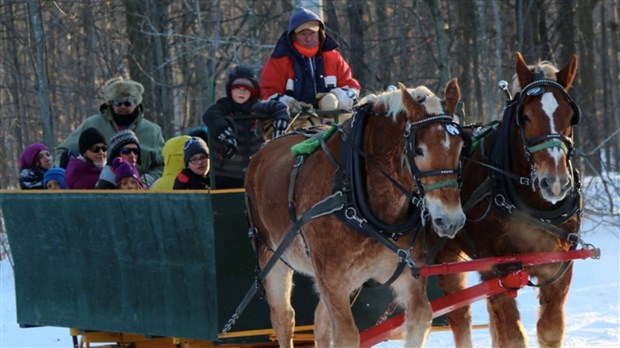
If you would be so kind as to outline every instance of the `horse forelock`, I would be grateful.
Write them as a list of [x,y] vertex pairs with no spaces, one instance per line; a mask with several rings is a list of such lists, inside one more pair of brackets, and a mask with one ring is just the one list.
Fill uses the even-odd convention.
[[[534,65],[528,65],[530,71],[535,72],[539,70],[543,70],[543,78],[546,80],[557,81],[556,73],[560,70],[552,63],[548,61],[541,61]],[[522,89],[519,83],[518,77],[514,73],[512,83],[512,93],[513,95],[521,91]]]

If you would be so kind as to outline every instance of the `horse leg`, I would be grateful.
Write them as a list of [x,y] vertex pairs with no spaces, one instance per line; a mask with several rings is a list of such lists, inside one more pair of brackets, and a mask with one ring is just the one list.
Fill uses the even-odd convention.
[[527,347],[527,336],[520,320],[520,316],[515,299],[505,294],[498,294],[487,299],[487,309],[489,313],[490,329],[492,340],[492,347],[510,348]]
[[432,309],[426,293],[426,278],[414,279],[408,274],[399,277],[401,278],[394,283],[392,287],[397,297],[397,301],[405,306],[405,332],[406,334],[404,347],[423,347],[430,331],[432,323]]
[[[471,307],[468,305],[449,312],[446,316],[453,334],[456,347],[468,348],[473,347],[473,343],[471,333],[471,326],[472,320],[471,311]],[[439,277],[439,286],[446,294],[446,295],[454,293],[460,290],[465,289],[467,285],[465,273],[454,273],[445,275]]]
[[329,317],[329,330],[331,334],[330,342],[332,347],[359,347],[360,343],[359,331],[356,326],[350,307],[349,292],[342,287],[347,284],[346,280],[334,279],[334,288],[330,288],[323,282],[317,281],[321,299],[324,304]]
[[329,314],[326,306],[324,302],[320,298],[315,310],[314,321],[314,331],[315,347],[329,347],[331,338],[330,325]]
[[[265,288],[265,295],[270,307],[270,319],[278,339],[280,347],[293,347],[293,334],[295,323],[295,312],[290,302],[292,287],[292,281],[293,271],[287,266],[279,260],[267,274],[263,280],[263,284]],[[263,255],[267,254],[265,264],[271,255],[263,252]]]
[[564,308],[568,293],[572,277],[572,263],[564,275],[554,283],[540,288],[539,295],[539,317],[537,323],[537,336],[540,347],[561,347],[563,340],[565,328],[565,315]]

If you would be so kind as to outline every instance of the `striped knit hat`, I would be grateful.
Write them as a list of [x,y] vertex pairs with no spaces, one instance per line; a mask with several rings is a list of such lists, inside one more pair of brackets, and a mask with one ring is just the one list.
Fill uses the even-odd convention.
[[[110,145],[108,162],[111,163],[115,158],[120,156],[120,152],[123,147],[128,144],[136,144],[140,150],[139,140],[134,132],[130,130],[123,130],[114,134],[110,139]],[[140,159],[138,156],[138,164]]]

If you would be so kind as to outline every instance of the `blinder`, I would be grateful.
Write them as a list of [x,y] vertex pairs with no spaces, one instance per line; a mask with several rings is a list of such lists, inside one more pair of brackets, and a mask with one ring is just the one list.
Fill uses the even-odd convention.
[[[449,115],[443,114],[428,117],[418,121],[408,124],[405,136],[407,139],[407,156],[410,163],[417,186],[419,190],[419,194],[423,196],[425,192],[446,187],[454,187],[460,189],[462,182],[463,157],[467,152],[471,144],[471,140],[458,123],[453,122],[453,117]],[[420,155],[416,153],[415,138],[415,133],[421,128],[434,123],[440,123],[446,132],[452,136],[460,136],[464,143],[461,151],[458,168],[457,170],[450,169],[436,170],[423,172],[416,166],[414,157]],[[452,175],[457,175],[457,180],[449,179],[445,180],[441,180],[437,182],[426,186],[421,183],[420,178],[435,175]]]
[[524,117],[522,112],[522,108],[524,104],[524,98],[531,96],[537,96],[543,94],[546,86],[554,87],[558,89],[564,96],[568,100],[569,104],[573,110],[573,116],[571,119],[571,125],[575,125],[579,124],[581,116],[581,112],[579,107],[567,92],[564,87],[555,81],[542,79],[543,80],[537,80],[527,85],[519,94],[515,96],[515,100],[518,100],[517,109],[517,126],[522,127],[523,120]]

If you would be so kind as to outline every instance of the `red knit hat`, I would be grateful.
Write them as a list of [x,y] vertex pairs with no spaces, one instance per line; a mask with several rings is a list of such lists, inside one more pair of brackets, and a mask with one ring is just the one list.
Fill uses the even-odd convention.
[[244,88],[251,92],[251,98],[249,99],[253,100],[258,98],[258,90],[255,88],[253,83],[248,78],[242,77],[241,77],[234,79],[230,87],[231,92],[233,89],[240,88]]

